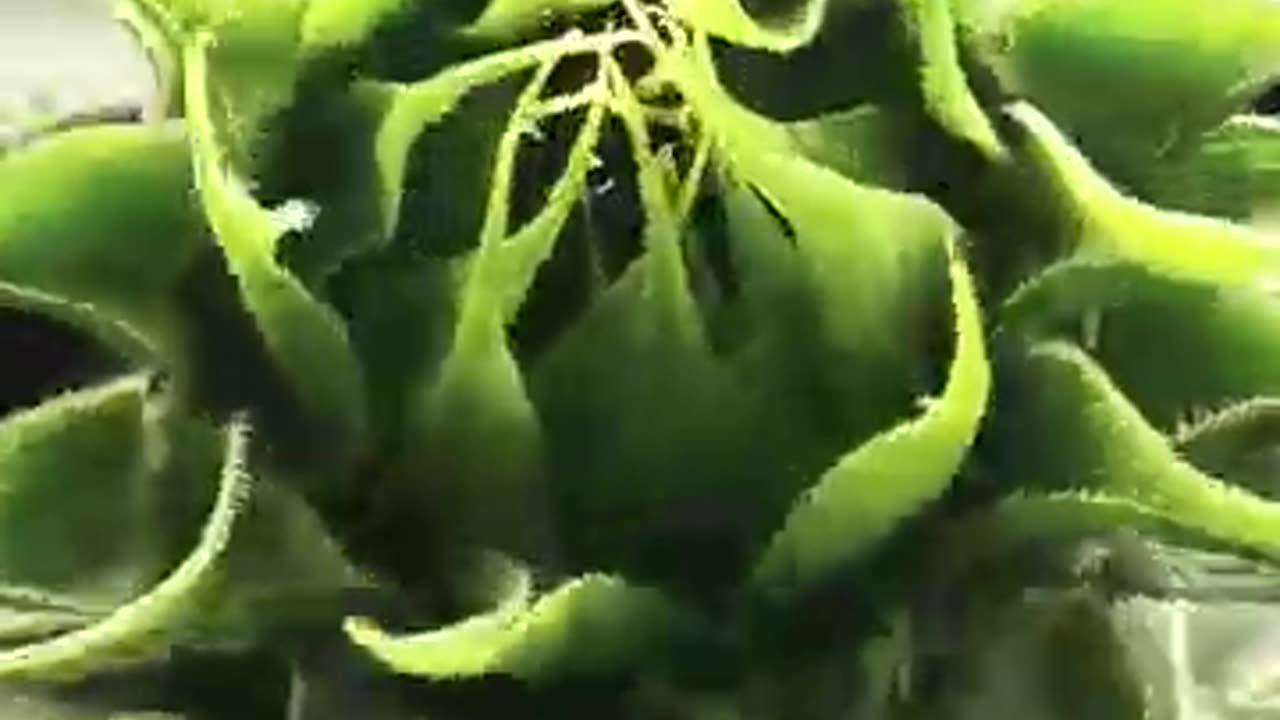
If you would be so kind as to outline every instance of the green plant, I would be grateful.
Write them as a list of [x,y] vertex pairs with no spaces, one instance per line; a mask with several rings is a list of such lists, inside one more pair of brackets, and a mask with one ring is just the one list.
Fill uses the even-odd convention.
[[[7,304],[70,324],[119,355],[127,374],[17,412],[0,424],[1,676],[53,714],[155,707],[193,717],[322,717],[355,691],[354,717],[440,717],[1189,717],[1185,652],[1144,646],[1140,618],[1194,599],[1275,598],[1280,516],[1270,462],[1280,384],[1280,245],[1253,217],[1276,199],[1280,125],[1242,112],[1280,73],[1280,7],[1265,0],[1022,0],[778,0],[490,0],[120,0],[119,14],[151,54],[162,86],[154,121],[52,131],[0,156],[0,292]],[[1279,675],[1257,663],[1231,711],[1252,712]]]

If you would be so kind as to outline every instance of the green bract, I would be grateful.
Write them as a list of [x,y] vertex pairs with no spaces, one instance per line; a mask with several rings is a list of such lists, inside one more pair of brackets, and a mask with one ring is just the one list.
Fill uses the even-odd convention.
[[[1204,717],[1172,700],[1197,693],[1184,646],[1151,645],[1141,613],[1187,623],[1189,601],[1279,600],[1280,236],[1261,219],[1280,195],[1280,124],[1249,112],[1249,101],[1280,78],[1280,7],[1273,3],[1122,0],[451,0],[118,0],[118,14],[152,56],[163,92],[146,122],[52,130],[0,154],[0,300],[18,312],[44,314],[99,343],[126,373],[12,411],[0,423],[0,679],[55,718],[161,709],[194,717],[322,718],[354,701],[358,717],[489,717],[464,688],[509,692],[525,717],[753,718]],[[1254,668],[1220,684],[1214,718],[1264,704],[1275,673]],[[87,676],[106,679],[85,689],[86,715],[55,697]],[[218,695],[172,691],[194,675],[220,678]],[[353,692],[357,673],[381,679]]]

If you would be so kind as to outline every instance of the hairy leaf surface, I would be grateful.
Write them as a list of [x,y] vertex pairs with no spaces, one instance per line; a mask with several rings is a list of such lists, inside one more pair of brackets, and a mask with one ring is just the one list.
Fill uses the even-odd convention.
[[38,310],[61,310],[86,330],[138,360],[150,360],[174,367],[182,362],[181,326],[173,305],[177,285],[204,242],[199,215],[189,196],[191,174],[184,135],[179,127],[105,126],[74,130],[49,136],[0,159],[0,277],[6,302]]
[[245,302],[268,348],[305,412],[338,443],[339,455],[363,441],[366,411],[361,370],[347,340],[345,327],[335,312],[309,293],[288,270],[280,266],[275,257],[276,245],[291,223],[262,208],[228,166],[209,109],[206,56],[207,36],[187,47],[183,55],[186,73],[187,109],[191,126],[191,143],[198,189],[208,221],[220,244]]

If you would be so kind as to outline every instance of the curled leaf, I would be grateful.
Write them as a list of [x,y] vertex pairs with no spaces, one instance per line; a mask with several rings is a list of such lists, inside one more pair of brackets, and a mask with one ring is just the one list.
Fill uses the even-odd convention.
[[1062,124],[1101,166],[1131,182],[1140,178],[1146,167],[1167,152],[1190,143],[1247,105],[1280,71],[1280,7],[1269,0],[1228,0],[1207,4],[1198,0],[961,0],[953,4],[983,62],[995,72],[1006,93],[1025,98]]
[[[1251,398],[1280,394],[1280,340],[1272,330],[1280,320],[1280,302],[1263,291],[1173,278],[1139,262],[1084,255],[1052,264],[1011,293],[1000,312],[1001,333],[1020,332],[1043,336],[1084,336],[1083,343],[1096,353],[1128,398],[1157,426],[1172,433],[1188,412],[1200,413]],[[1148,350],[1152,347],[1163,347],[1159,362],[1154,364]]]
[[271,170],[262,180],[273,196],[306,198],[315,205],[314,222],[304,236],[282,243],[280,261],[310,288],[322,288],[348,262],[368,252],[385,247],[380,204],[384,195],[374,155],[376,131],[386,114],[393,94],[383,82],[356,82],[338,91],[329,89],[304,93],[273,126],[283,139],[273,147]]
[[622,579],[607,575],[591,574],[566,582],[531,603],[522,595],[527,586],[517,583],[512,594],[502,600],[494,611],[431,632],[401,636],[391,635],[367,618],[349,619],[344,628],[351,639],[397,673],[443,679],[499,673],[539,683],[586,672],[599,673],[623,668],[670,640],[678,615],[667,599],[656,590],[629,585]]
[[1026,135],[1020,148],[1061,206],[1072,249],[1078,254],[1128,260],[1144,265],[1153,272],[1175,278],[1222,285],[1232,284],[1260,287],[1280,276],[1280,242],[1238,224],[1198,215],[1160,209],[1118,192],[1042,112],[1024,101],[1005,110]]
[[821,28],[827,10],[828,0],[793,0],[783,3],[784,7],[758,17],[744,8],[741,0],[666,0],[672,14],[688,23],[697,30],[722,38],[736,44],[781,53],[790,52],[811,42]]
[[[269,641],[277,633],[316,624],[331,625],[340,613],[345,591],[369,586],[369,581],[357,570],[314,509],[293,489],[299,482],[265,470],[255,474],[254,492],[245,501],[236,523],[236,528],[219,561],[217,586],[201,598],[199,612],[185,618],[172,635],[175,643],[187,648],[239,653]],[[201,427],[186,440],[195,441],[210,428]]]
[[1274,474],[1277,447],[1280,443],[1280,396],[1262,396],[1246,399],[1193,420],[1176,433],[1175,440],[1180,450],[1199,467],[1214,474],[1273,498],[1280,497],[1280,489]]
[[1028,353],[1025,382],[1033,382],[1039,390],[1033,402],[1022,401],[1004,421],[1022,428],[1004,439],[1012,451],[1035,454],[1043,482],[1092,489],[1148,507],[1179,524],[1221,542],[1234,544],[1271,557],[1280,556],[1280,505],[1206,475],[1179,457],[1167,439],[1152,427],[1112,383],[1103,369],[1082,350],[1066,342],[1037,343]]
[[354,49],[366,40],[377,28],[380,23],[412,4],[411,0],[309,0],[302,17],[300,31],[302,52],[307,55],[338,49]]
[[990,378],[977,302],[970,276],[952,238],[947,238],[956,329],[955,352],[943,392],[922,416],[876,436],[841,459],[799,501],[770,542],[753,574],[752,583],[767,594],[788,595],[817,583],[841,565],[860,556],[900,522],[942,494],[965,457],[985,410]]
[[961,64],[950,2],[938,2],[934,0],[899,0],[900,10],[909,40],[915,46],[919,59],[919,80],[926,111],[949,133],[970,143],[991,160],[1004,159],[1006,152],[991,123],[973,95]]
[[1068,543],[1089,537],[1106,535],[1121,530],[1160,535],[1177,535],[1178,527],[1173,520],[1156,510],[1133,499],[1098,490],[1068,490],[1045,492],[1019,492],[1003,499],[978,521],[977,533],[990,534],[971,545],[985,552],[1008,552],[1033,543]]
[[[136,7],[124,17],[142,21],[141,25],[156,62],[162,67],[174,62],[180,74],[185,73],[184,47],[207,35],[205,85],[210,88],[211,115],[216,114],[224,159],[243,172],[256,173],[256,163],[264,144],[270,119],[293,100],[295,86],[302,71],[302,57],[299,51],[299,28],[308,0],[239,0],[235,2],[194,0],[117,0]],[[189,77],[166,83],[177,98],[178,86],[189,81]],[[182,88],[182,95],[189,95],[189,90]]]
[[228,166],[216,133],[209,105],[206,54],[209,37],[203,35],[184,49],[186,104],[197,187],[210,226],[216,236],[248,308],[267,347],[309,418],[334,434],[341,449],[348,451],[363,438],[366,411],[361,370],[347,340],[344,325],[335,312],[311,295],[301,283],[275,260],[276,244],[289,227],[279,217],[262,208]]
[[216,567],[230,539],[235,520],[247,499],[250,483],[247,467],[249,435],[247,425],[238,420],[228,431],[226,453],[217,494],[195,549],[171,573],[144,594],[117,608],[104,618],[90,625],[45,640],[0,651],[0,678],[56,680],[72,679],[164,647],[166,634],[173,631],[183,615],[197,607],[198,598],[214,576]]
[[54,133],[0,160],[0,283],[5,303],[60,315],[134,358],[180,368],[183,360],[180,320],[173,309],[178,284],[204,242],[198,212],[189,197],[191,174],[184,135],[178,126],[105,126]]
[[402,673],[450,677],[485,674],[493,660],[494,649],[507,631],[529,607],[533,589],[532,577],[528,568],[500,555],[483,554],[466,579],[467,593],[476,605],[487,606],[483,611],[439,630],[406,638],[393,638],[382,630],[369,618],[350,618],[345,629],[353,641]]
[[1000,315],[1002,329],[1014,329],[1035,334],[1055,331],[1065,322],[1082,320],[1090,315],[1121,306],[1134,299],[1160,292],[1170,284],[1168,280],[1146,266],[1136,262],[1084,256],[1053,263],[1015,289],[1003,303]]
[[[82,602],[114,599],[123,584],[125,591],[146,577],[131,560],[147,514],[147,437],[143,421],[145,378],[135,376],[55,397],[34,408],[13,414],[0,423],[0,583],[40,588],[45,593],[72,593]],[[120,532],[121,527],[139,526],[132,532]]]

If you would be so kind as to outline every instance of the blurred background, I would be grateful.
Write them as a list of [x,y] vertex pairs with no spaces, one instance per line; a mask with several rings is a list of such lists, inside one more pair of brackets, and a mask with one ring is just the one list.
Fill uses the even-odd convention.
[[149,64],[128,32],[113,21],[111,0],[0,0],[0,147],[13,141],[23,128],[55,118],[112,107],[141,105],[149,96],[153,86]]

